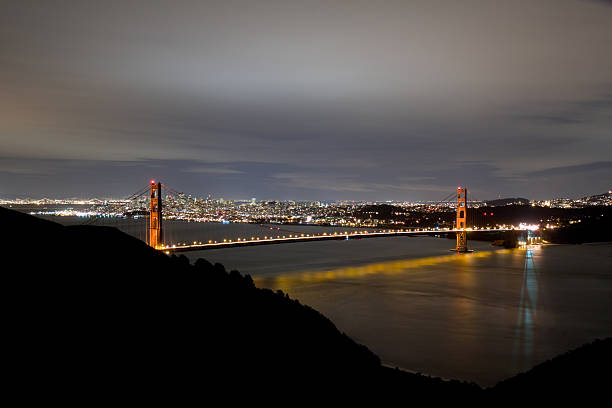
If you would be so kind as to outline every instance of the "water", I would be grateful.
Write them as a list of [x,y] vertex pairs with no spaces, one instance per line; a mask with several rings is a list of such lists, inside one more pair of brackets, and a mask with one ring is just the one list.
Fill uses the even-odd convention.
[[549,246],[510,250],[492,248],[486,243],[471,243],[478,251],[473,254],[457,255],[448,251],[454,242],[445,239],[396,237],[365,240],[292,244],[286,247],[252,247],[191,253],[193,260],[199,256],[252,275],[258,286],[282,290],[326,315],[343,331],[378,354],[385,363],[437,376],[469,380],[488,386],[596,338],[612,336],[612,245]]
[[[484,242],[469,242],[476,252],[472,254],[456,254],[448,251],[454,244],[453,240],[428,237],[389,237],[370,239],[314,242],[211,250],[185,253],[193,260],[201,257],[251,275],[257,286],[283,290],[304,304],[310,305],[331,319],[339,329],[375,352],[387,364],[432,375],[472,381],[488,386],[587,342],[612,335],[612,243],[574,246],[537,246],[513,250],[497,249]],[[230,238],[271,231],[260,226],[244,224],[200,224],[169,221],[167,232],[186,241]],[[315,227],[281,226],[283,230],[302,232],[331,231]],[[123,230],[145,230],[142,221],[125,220]],[[63,223],[71,223],[67,216]]]
[[[163,220],[163,243],[170,245],[180,243],[186,243],[215,241],[232,240],[239,238],[287,236],[294,233],[327,233],[368,230],[374,230],[370,228],[327,227],[317,226],[264,224],[232,223],[227,224],[211,222],[200,223],[177,220]],[[75,225],[87,223],[99,226],[110,226],[115,227],[146,242],[147,236],[147,221],[145,217],[135,218],[100,218],[94,219],[71,216],[59,216],[37,215],[42,218],[66,225]],[[40,210],[27,208],[24,212],[40,211]]]

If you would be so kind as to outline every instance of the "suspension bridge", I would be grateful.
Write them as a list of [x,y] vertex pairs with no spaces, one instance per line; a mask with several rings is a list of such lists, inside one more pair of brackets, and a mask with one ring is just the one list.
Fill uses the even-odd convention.
[[370,230],[352,230],[312,233],[289,231],[283,235],[270,236],[227,239],[220,241],[207,240],[178,244],[166,244],[164,241],[162,187],[175,193],[182,194],[163,184],[152,180],[150,185],[131,195],[128,200],[148,195],[149,207],[147,213],[148,217],[146,239],[148,245],[167,254],[190,251],[200,251],[209,249],[232,248],[248,246],[281,244],[333,240],[345,240],[382,237],[456,234],[456,247],[451,250],[461,253],[472,252],[468,247],[467,233],[471,231],[502,232],[520,229],[515,227],[468,227],[467,188],[459,187],[445,199],[453,196],[456,201],[456,216],[453,228],[414,228]]

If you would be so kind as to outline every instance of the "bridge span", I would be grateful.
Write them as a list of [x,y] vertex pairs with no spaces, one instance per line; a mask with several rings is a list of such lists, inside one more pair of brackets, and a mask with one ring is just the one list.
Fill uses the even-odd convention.
[[223,240],[223,242],[209,241],[205,243],[196,241],[191,244],[186,243],[169,245],[164,244],[162,224],[162,183],[152,180],[150,186],[132,196],[138,196],[150,191],[150,203],[148,233],[148,244],[154,248],[169,253],[206,250],[210,249],[231,248],[247,246],[281,244],[285,243],[308,242],[330,240],[345,240],[367,238],[402,236],[411,236],[455,233],[457,238],[456,245],[456,252],[471,252],[467,245],[467,233],[471,231],[500,232],[511,230],[521,230],[521,228],[503,226],[495,228],[482,228],[474,227],[470,229],[467,225],[467,188],[459,186],[455,196],[457,201],[456,212],[456,221],[453,228],[412,229],[403,229],[372,231],[362,231],[309,234],[305,233],[293,233],[274,237],[270,236],[245,238],[238,238],[234,240]]
[[232,248],[245,246],[266,245],[333,240],[343,240],[384,237],[403,236],[412,236],[442,234],[451,233],[464,233],[472,231],[491,232],[502,232],[510,230],[516,230],[521,231],[521,229],[511,228],[473,228],[463,229],[437,228],[435,229],[405,229],[373,231],[362,231],[325,233],[315,234],[297,233],[274,237],[264,237],[238,238],[235,240],[225,240],[221,242],[211,241],[205,243],[196,241],[190,244],[159,245],[158,249],[168,253],[172,253],[213,249]]

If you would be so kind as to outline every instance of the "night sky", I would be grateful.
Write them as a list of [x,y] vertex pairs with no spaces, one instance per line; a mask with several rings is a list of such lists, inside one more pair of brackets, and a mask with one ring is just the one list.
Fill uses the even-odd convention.
[[480,199],[516,196],[531,198],[578,197],[612,189],[612,2],[589,0],[435,1],[284,0],[214,1],[51,1],[1,0],[0,25],[0,197],[123,197],[143,187],[152,177],[186,193],[236,199],[413,200],[440,199],[464,184]]

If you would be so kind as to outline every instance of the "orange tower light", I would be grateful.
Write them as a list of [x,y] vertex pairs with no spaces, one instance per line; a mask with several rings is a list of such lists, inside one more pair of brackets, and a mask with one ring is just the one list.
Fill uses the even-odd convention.
[[162,210],[161,187],[161,183],[156,183],[153,179],[151,182],[150,211],[149,228],[149,245],[156,249],[160,248],[163,242],[162,239]]

